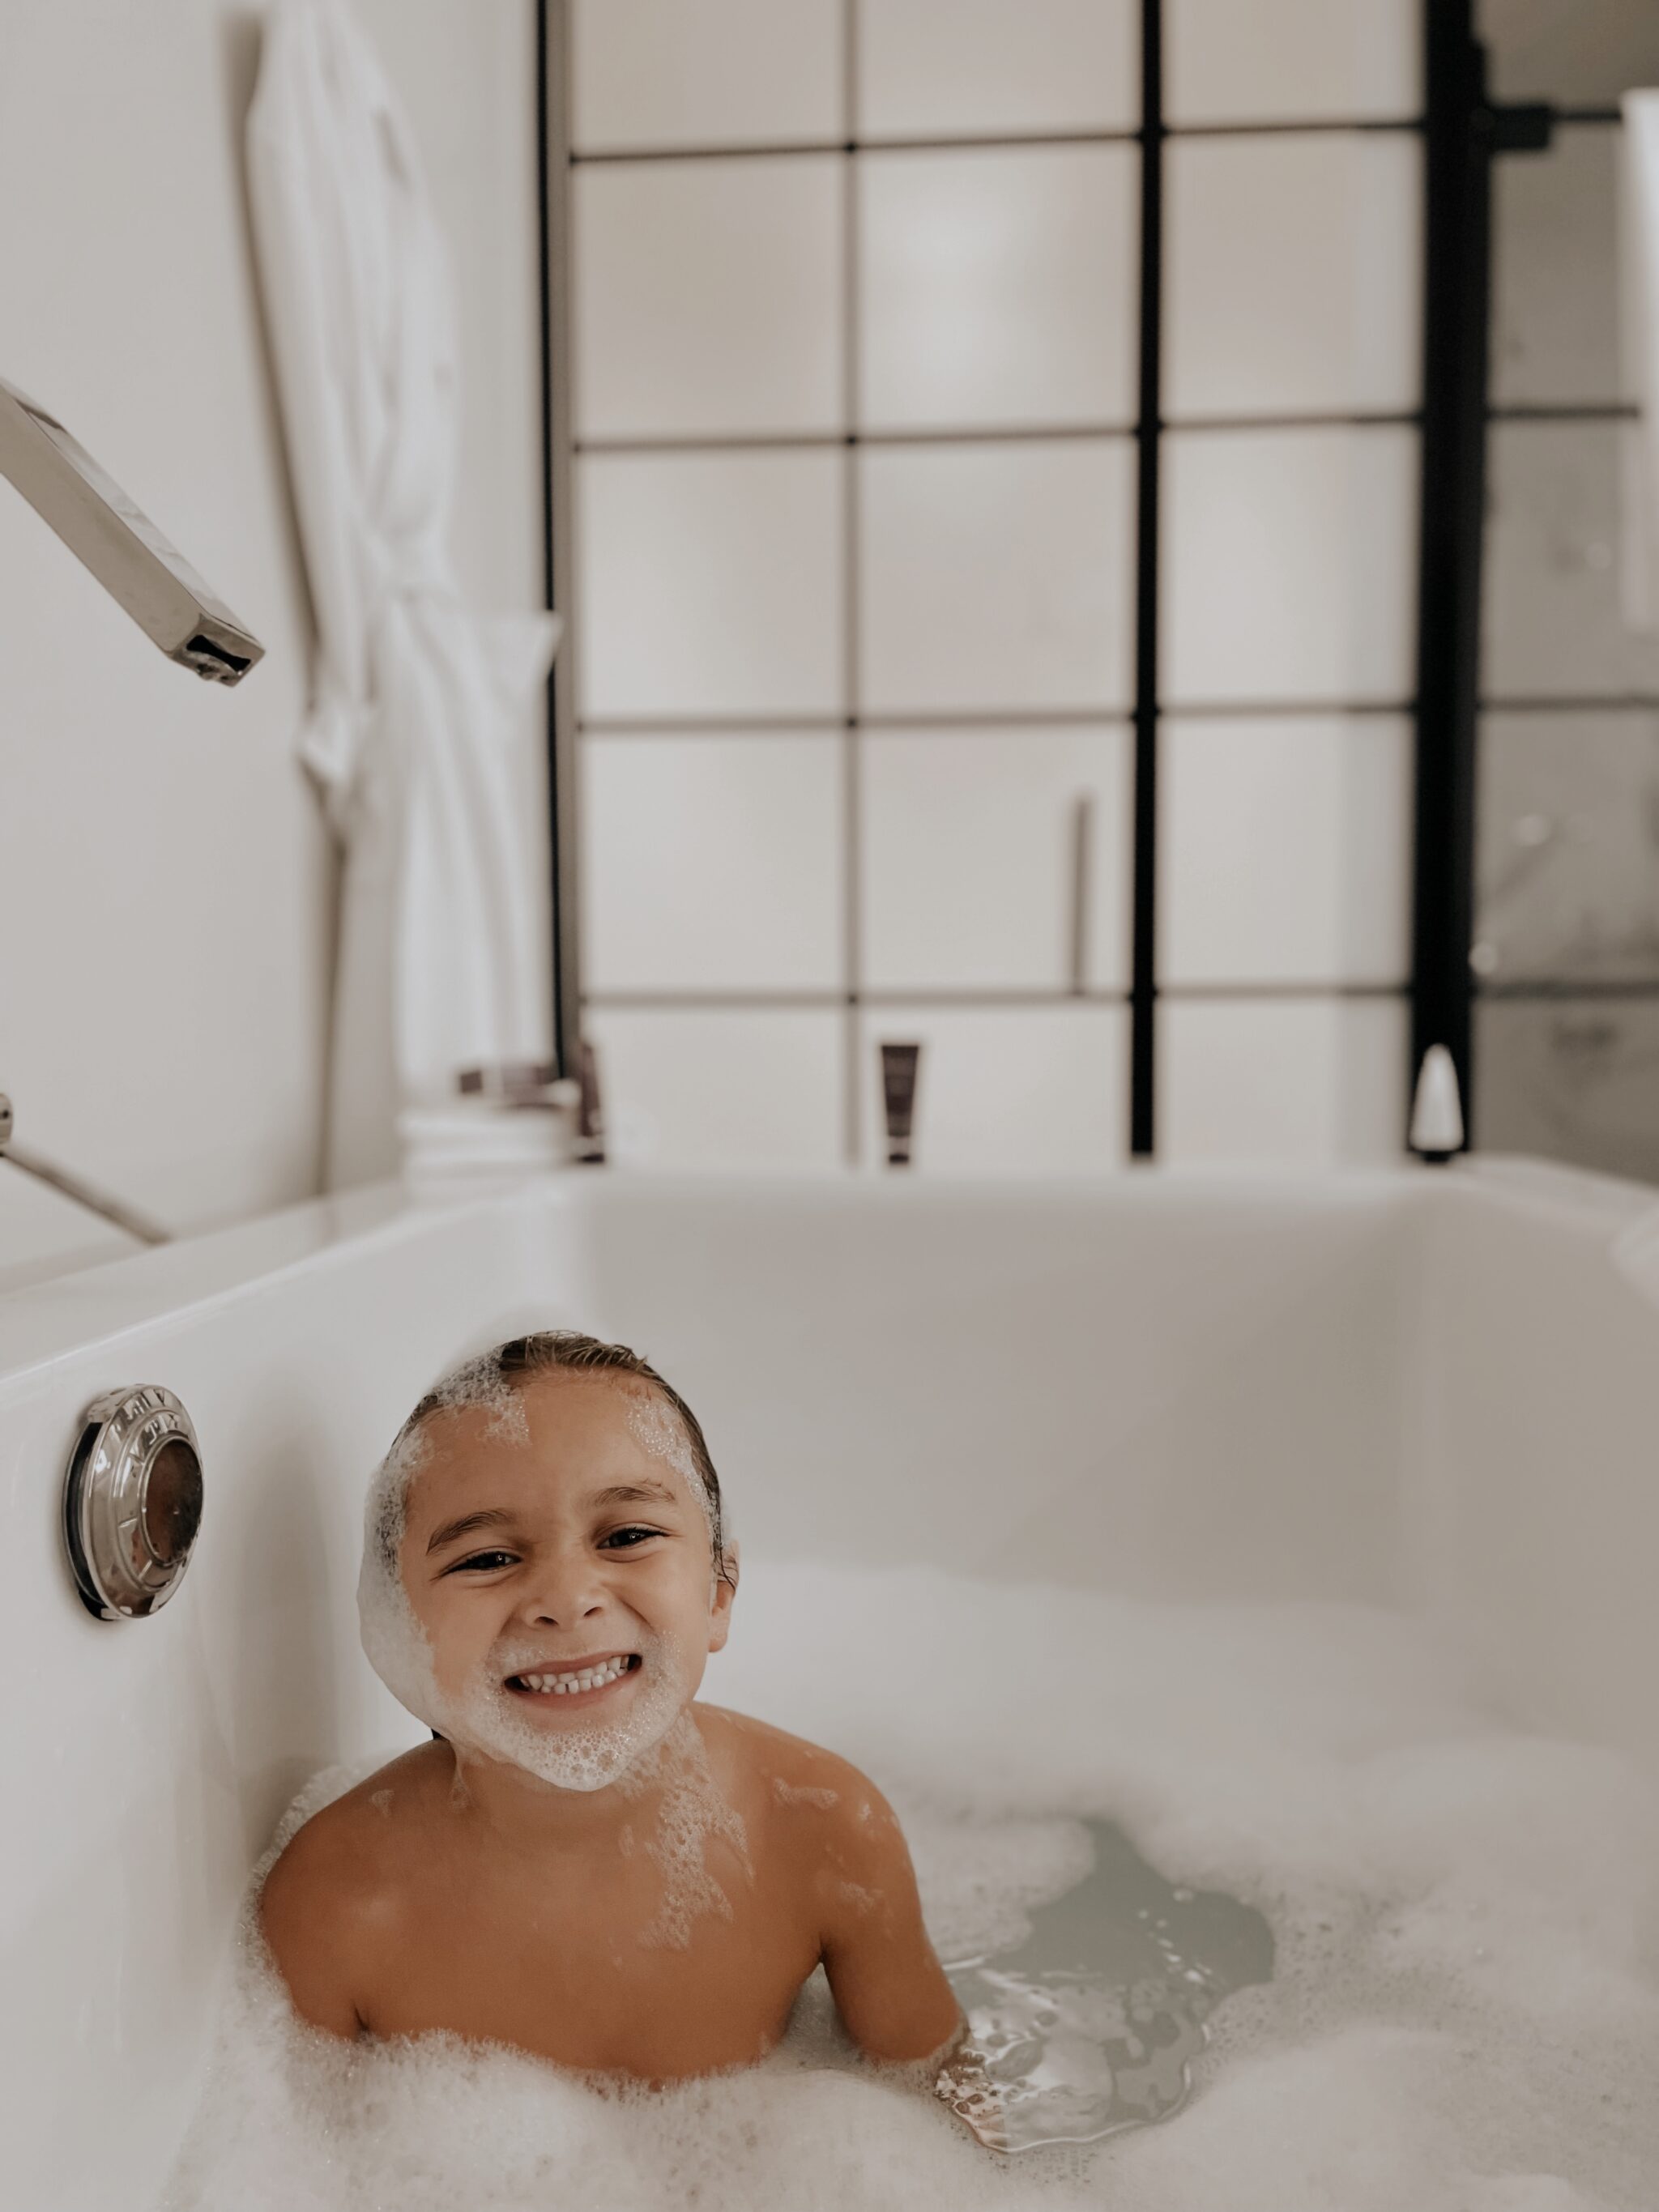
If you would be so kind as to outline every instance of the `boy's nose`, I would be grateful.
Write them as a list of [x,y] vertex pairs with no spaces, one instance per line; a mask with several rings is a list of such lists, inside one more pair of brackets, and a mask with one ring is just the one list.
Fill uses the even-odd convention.
[[524,1594],[521,1616],[534,1625],[568,1628],[603,1611],[605,1594],[602,1579],[591,1559],[580,1555],[549,1560]]

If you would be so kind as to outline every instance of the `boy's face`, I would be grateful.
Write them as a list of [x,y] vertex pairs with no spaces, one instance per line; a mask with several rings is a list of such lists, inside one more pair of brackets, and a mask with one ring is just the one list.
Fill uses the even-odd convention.
[[410,1482],[399,1561],[404,1589],[429,1649],[447,1735],[569,1787],[601,1787],[664,1734],[696,1692],[708,1654],[725,1644],[732,1590],[713,1576],[709,1523],[687,1478],[681,1425],[648,1386],[619,1378],[553,1374],[520,1386],[506,1420],[485,1408],[462,1407],[430,1417],[428,1452]]

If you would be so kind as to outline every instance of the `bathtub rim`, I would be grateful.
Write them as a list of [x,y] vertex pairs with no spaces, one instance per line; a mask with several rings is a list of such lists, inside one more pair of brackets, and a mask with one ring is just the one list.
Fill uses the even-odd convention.
[[295,1273],[337,1265],[356,1252],[421,1242],[492,1219],[522,1228],[528,1212],[580,1221],[604,1210],[609,1193],[627,1193],[630,1201],[716,1197],[741,1205],[793,1200],[871,1206],[946,1207],[963,1200],[1014,1207],[1116,1197],[1156,1205],[1161,1194],[1218,1194],[1233,1200],[1299,1194],[1435,1206],[1465,1200],[1570,1217],[1613,1233],[1659,1206],[1659,1192],[1613,1177],[1521,1156],[1466,1156],[1443,1168],[1413,1162],[1300,1169],[1276,1165],[1132,1164],[1094,1174],[884,1176],[860,1170],[653,1171],[567,1166],[435,1200],[392,1180],[304,1201],[228,1226],[0,1292],[0,1399],[91,1350],[110,1350],[152,1325],[261,1291]]

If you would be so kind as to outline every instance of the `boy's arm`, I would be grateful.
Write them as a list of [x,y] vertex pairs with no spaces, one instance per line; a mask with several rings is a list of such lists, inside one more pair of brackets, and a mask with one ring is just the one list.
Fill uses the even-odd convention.
[[327,1831],[313,1820],[294,1838],[266,1879],[258,1900],[259,1926],[298,2015],[311,2026],[346,2039],[356,2039],[365,2027],[354,1990],[353,1964],[358,1948],[350,1870]]
[[862,1776],[848,1768],[848,1787],[842,1790],[829,1826],[818,1876],[823,1960],[839,2013],[851,2037],[868,2057],[890,2062],[915,2061],[942,2054],[963,2027],[960,2008],[925,1929],[910,1856],[896,1819],[884,1798]]

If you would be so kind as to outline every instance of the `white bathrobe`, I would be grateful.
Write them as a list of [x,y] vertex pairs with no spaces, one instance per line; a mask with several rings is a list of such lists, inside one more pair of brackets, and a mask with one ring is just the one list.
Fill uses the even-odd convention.
[[546,1058],[550,1024],[544,983],[546,900],[523,823],[534,695],[544,683],[558,628],[547,614],[480,617],[462,605],[446,543],[459,410],[453,309],[447,262],[410,130],[368,42],[341,0],[274,0],[248,126],[248,160],[258,262],[317,632],[313,702],[299,742],[345,848],[331,1055],[328,1170],[332,1188],[395,1172],[398,1109],[442,1102],[463,1065]]

